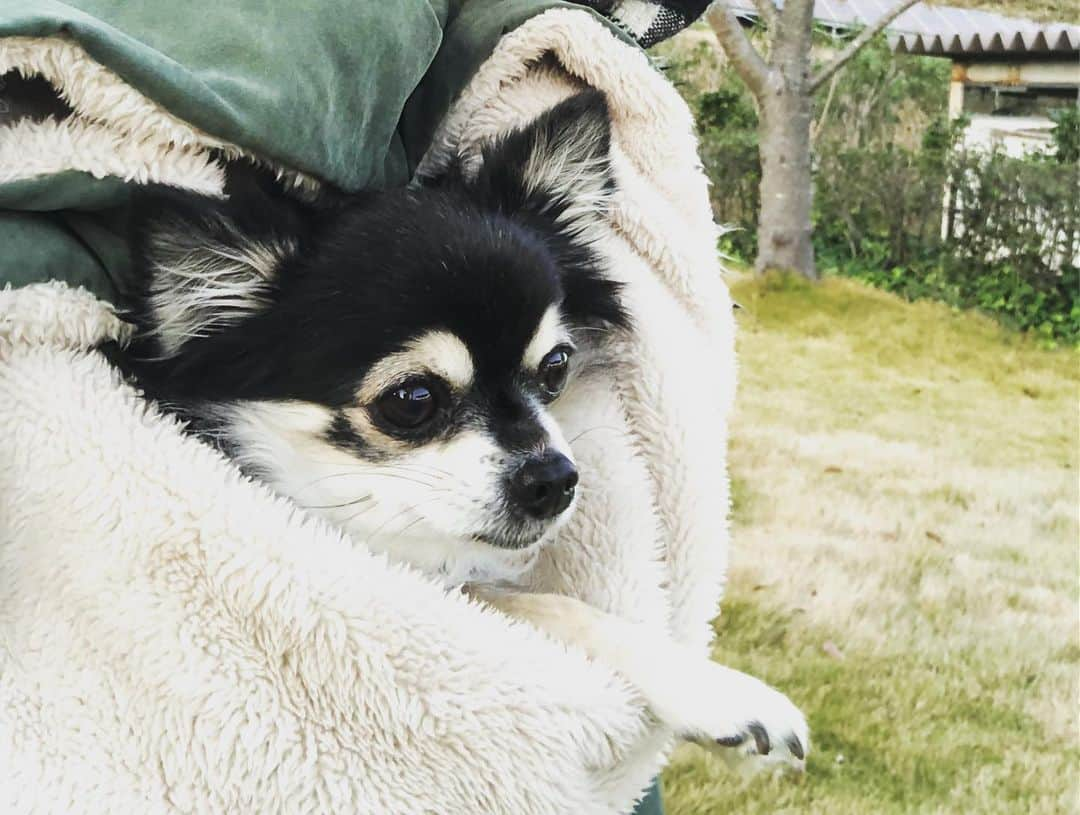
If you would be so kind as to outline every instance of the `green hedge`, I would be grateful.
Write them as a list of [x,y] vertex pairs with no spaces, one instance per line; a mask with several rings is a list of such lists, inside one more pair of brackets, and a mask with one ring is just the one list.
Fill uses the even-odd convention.
[[[1080,270],[1075,263],[1080,254],[1080,196],[1077,189],[1080,167],[1074,162],[1018,160],[999,153],[969,153],[953,149],[941,153],[926,147],[918,151],[898,150],[844,152],[820,157],[816,203],[816,242],[820,264],[913,299],[932,297],[959,307],[975,307],[1018,329],[1036,331],[1047,344],[1080,341]],[[825,184],[821,176],[825,170],[843,183]]]
[[[1058,111],[1053,156],[1018,160],[999,153],[971,154],[958,148],[964,121],[948,123],[946,112],[949,64],[941,59],[893,56],[882,38],[864,49],[816,100],[814,239],[820,269],[856,277],[911,299],[932,297],[959,307],[976,307],[1019,329],[1037,332],[1047,344],[1080,342],[1080,276],[1075,261],[1080,252],[1080,117],[1074,107]],[[756,219],[760,173],[756,112],[751,98],[736,76],[716,60],[714,49],[701,45],[693,51],[669,53],[669,71],[697,115],[703,163],[712,183],[711,196],[717,221],[736,228],[722,237],[722,249],[740,260],[752,261],[756,251]]]

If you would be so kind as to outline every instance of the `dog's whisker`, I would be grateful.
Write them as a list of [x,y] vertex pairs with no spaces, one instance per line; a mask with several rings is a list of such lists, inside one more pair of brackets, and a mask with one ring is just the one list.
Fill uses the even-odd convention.
[[399,472],[385,468],[373,469],[358,470],[346,473],[335,474],[324,478],[349,476],[359,478],[370,477],[393,478],[412,482],[425,487],[432,487],[436,486],[437,482],[423,480],[419,478],[414,478]]
[[[372,534],[367,537],[367,542],[369,545],[375,541],[383,530],[392,523],[403,517],[413,512],[420,507],[438,500],[442,500],[441,496],[437,495],[428,499],[409,506],[394,515],[378,527]],[[423,519],[423,516],[419,516],[414,523]]]
[[423,516],[418,516],[418,517],[401,529],[395,534],[399,535],[403,535],[411,528],[419,523],[423,520]]
[[367,494],[356,499],[342,503],[317,505],[318,504],[300,504],[304,509],[335,509],[353,506],[357,504],[369,502],[373,500],[373,494]]
[[424,470],[428,470],[439,475],[449,478],[454,478],[453,474],[444,469],[427,464],[415,464],[405,465],[403,464],[398,466],[404,469],[412,469],[421,472]]
[[366,505],[360,510],[343,519],[339,520],[335,519],[334,523],[340,527],[347,527],[347,524],[364,514],[368,513],[376,507],[377,503],[373,502]]
[[[344,519],[339,520],[335,522],[342,526],[346,525],[353,520],[361,515],[365,514],[373,509],[377,506],[377,501],[369,504],[359,511],[351,515]],[[441,493],[451,492],[450,488],[435,488],[430,492]],[[437,496],[430,501],[421,502],[410,509],[413,509],[424,504],[433,502],[435,500],[441,500],[441,496]],[[397,517],[404,513],[399,513]]]
[[[378,469],[354,470],[329,474],[313,480],[302,486],[296,489],[296,495],[318,484],[331,479],[349,477],[362,478],[369,475],[389,477],[389,474],[382,472],[383,468]],[[430,487],[435,485],[435,482],[422,482],[417,479],[408,479],[422,485]],[[405,478],[405,476],[397,475],[397,477]]]
[[435,484],[406,476],[399,473],[388,473],[368,471],[363,474],[374,477],[390,478],[407,481],[428,488],[433,488]]
[[431,481],[432,485],[442,483],[448,479],[454,479],[454,475],[446,471],[442,471],[439,473],[419,469],[413,466],[398,466],[390,469],[396,472],[402,472],[413,475],[422,479],[427,479]]
[[628,435],[626,431],[623,429],[611,426],[594,426],[579,433],[569,440],[568,443],[571,444],[585,436],[596,431],[605,430],[624,436]]
[[349,472],[332,473],[313,480],[296,489],[296,495],[310,488],[315,485],[330,479],[352,476],[359,476],[361,473],[357,471],[353,471]]

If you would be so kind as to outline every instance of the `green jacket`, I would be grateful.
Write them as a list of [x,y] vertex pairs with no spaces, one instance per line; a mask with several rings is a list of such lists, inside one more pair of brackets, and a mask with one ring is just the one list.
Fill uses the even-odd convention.
[[[502,35],[547,8],[575,5],[557,0],[318,0],[222,0],[200,4],[157,0],[0,0],[0,37],[66,37],[79,43],[93,59],[174,115],[216,137],[286,167],[303,171],[351,192],[406,184],[450,104]],[[0,287],[56,278],[81,285],[110,300],[122,299],[129,267],[123,220],[128,188],[120,179],[68,171],[0,185]],[[0,78],[0,121],[3,125],[4,87]],[[615,35],[630,39],[614,25]],[[19,159],[7,154],[0,163]]]

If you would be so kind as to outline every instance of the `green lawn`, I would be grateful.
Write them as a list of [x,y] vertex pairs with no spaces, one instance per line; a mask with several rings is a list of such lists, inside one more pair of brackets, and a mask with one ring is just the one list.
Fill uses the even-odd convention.
[[800,703],[811,721],[813,749],[805,777],[739,780],[719,761],[692,746],[681,747],[662,778],[669,815],[733,812],[892,813],[1078,813],[1078,669],[1080,665],[1078,494],[1078,357],[1075,350],[1049,352],[977,315],[953,312],[938,303],[908,303],[850,280],[828,279],[817,286],[776,278],[763,282],[739,276],[732,286],[740,311],[740,393],[730,459],[736,499],[731,584],[718,621],[717,659],[766,679]]

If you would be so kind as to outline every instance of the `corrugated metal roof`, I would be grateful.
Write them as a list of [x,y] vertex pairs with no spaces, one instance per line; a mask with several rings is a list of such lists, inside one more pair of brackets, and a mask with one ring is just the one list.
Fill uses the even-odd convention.
[[[1040,23],[1025,19],[1005,16],[990,12],[918,3],[897,17],[886,31],[892,49],[900,53],[946,56],[985,56],[1015,54],[1080,55],[1080,25]],[[894,0],[815,0],[814,16],[817,23],[839,29],[860,27],[874,23],[894,5]],[[728,0],[728,5],[742,18],[757,18],[757,12],[750,0]]]

